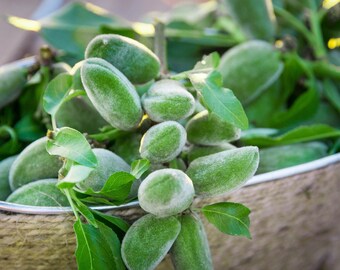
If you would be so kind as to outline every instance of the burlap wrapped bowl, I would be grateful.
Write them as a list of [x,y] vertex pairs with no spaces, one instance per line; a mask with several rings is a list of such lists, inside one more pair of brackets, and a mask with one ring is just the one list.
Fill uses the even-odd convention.
[[[290,270],[301,269],[305,270],[312,269],[335,270],[340,268],[340,153],[322,159],[301,165],[273,172],[255,176],[248,182],[246,187],[239,190],[228,196],[195,201],[198,205],[207,203],[211,203],[224,200],[243,203],[252,210],[251,221],[252,240],[224,235],[212,226],[206,223],[206,227],[216,270],[236,269],[241,270],[265,270],[286,269]],[[0,264],[2,269],[77,269],[74,254],[76,244],[73,229],[74,216],[70,212],[70,208],[30,207],[0,202]],[[119,207],[97,207],[103,211],[124,217],[127,220],[132,221],[144,214],[136,202]],[[169,258],[166,258],[157,269],[172,269]]]

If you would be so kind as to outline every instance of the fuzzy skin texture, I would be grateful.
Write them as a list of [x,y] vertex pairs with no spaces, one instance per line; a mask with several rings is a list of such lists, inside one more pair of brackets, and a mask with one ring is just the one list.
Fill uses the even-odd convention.
[[53,156],[49,154],[46,150],[46,146],[47,138],[43,137],[35,141],[29,145],[19,154],[17,158],[12,165],[10,171],[9,176],[9,180],[10,186],[12,191],[26,184],[37,180],[51,178],[58,178],[58,172],[62,165],[62,162],[60,161],[58,156]]
[[218,71],[222,74],[224,87],[230,88],[239,100],[244,104],[251,102],[272,84],[276,80],[283,70],[283,66],[280,60],[280,54],[273,46],[273,45],[264,41],[256,40],[252,40],[236,46],[226,52],[222,57],[218,69]]
[[237,148],[233,145],[228,143],[223,143],[225,144],[222,144],[214,146],[202,146],[194,145],[186,151],[188,162],[190,163],[194,160],[198,158],[206,156],[224,151],[233,149]]
[[97,167],[94,169],[86,179],[78,184],[79,188],[85,191],[91,188],[95,191],[100,191],[111,174],[120,171],[130,172],[130,166],[121,158],[112,152],[106,149],[94,148],[93,151],[97,159],[98,163]]
[[97,111],[86,96],[79,96],[67,101],[61,105],[56,114],[56,119],[58,127],[70,127],[75,129],[83,133],[88,133],[90,134],[99,132],[99,129],[108,124]]
[[128,230],[123,240],[121,249],[123,261],[129,270],[154,270],[157,266],[167,254],[180,232],[181,226],[179,221],[174,217],[158,218],[150,214],[148,214],[137,220]]
[[187,136],[184,128],[179,123],[172,121],[167,121],[156,125],[152,127],[146,132],[142,138],[141,142],[140,151],[141,157],[148,159],[153,163],[163,163],[168,162],[172,160],[179,155],[185,144]]
[[21,187],[16,190],[8,197],[6,201],[18,204],[28,205],[35,206],[69,206],[67,198],[60,190],[56,185],[57,183],[57,179],[44,179],[33,182],[29,183]]
[[88,45],[85,52],[85,58],[97,57],[104,59],[113,65],[118,69],[134,84],[143,84],[153,79],[158,76],[160,69],[160,62],[157,56],[152,51],[142,44],[130,38],[114,34],[97,35]]
[[90,58],[85,60],[81,68],[81,80],[89,98],[94,106],[103,118],[114,127],[121,130],[130,130],[136,128],[141,120],[143,113],[140,98],[131,82],[116,68],[106,61],[98,58]]
[[259,161],[259,151],[257,147],[249,146],[225,151],[196,159],[190,164],[186,172],[187,174],[193,182],[196,194],[205,197],[223,194],[224,193],[230,192],[240,187],[245,184],[247,180],[251,178],[255,173],[258,167]]
[[174,120],[174,121],[183,119],[192,115],[195,109],[195,99],[179,82],[172,80],[164,79],[166,80],[160,80],[153,84],[146,94],[143,95],[142,100],[142,104],[144,109],[150,118],[151,119],[156,122],[161,122],[165,121]]
[[138,191],[138,197],[141,208],[150,213],[159,217],[164,217],[177,214],[187,209],[191,205],[195,193],[192,181],[184,172],[176,169],[163,169],[151,173],[141,184]]
[[176,240],[170,252],[172,261],[174,265],[176,270],[213,270],[213,265],[208,241],[203,224],[199,216],[193,213],[183,215],[178,218],[181,223],[181,231]]
[[327,155],[328,146],[323,143],[319,142],[307,142],[309,143],[304,143],[289,145],[272,147],[263,149],[260,150],[260,162],[257,174],[278,170],[284,168],[301,164],[321,158]]
[[21,93],[27,81],[26,77],[27,75],[27,68],[24,68],[16,64],[8,64],[0,67],[0,109],[7,105],[9,103],[16,99]]
[[229,142],[239,139],[241,132],[241,130],[225,121],[216,115],[205,110],[197,114],[191,119],[189,121],[186,126],[187,136],[188,134],[188,141],[194,144],[201,145],[218,145]]
[[0,200],[5,200],[11,192],[11,189],[9,183],[9,172],[12,165],[17,157],[18,156],[12,156],[5,159],[0,162]]

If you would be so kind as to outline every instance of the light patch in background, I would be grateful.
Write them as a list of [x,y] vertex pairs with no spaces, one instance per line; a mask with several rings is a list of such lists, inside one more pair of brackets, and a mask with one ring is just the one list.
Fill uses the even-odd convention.
[[24,30],[37,32],[40,31],[41,27],[41,23],[37,21],[31,20],[13,16],[9,16],[8,18],[8,22],[12,25],[16,27]]
[[322,8],[328,9],[332,8],[334,6],[339,3],[340,3],[340,0],[324,0],[322,6],[324,7]]
[[144,36],[153,36],[155,32],[155,29],[153,25],[151,24],[137,22],[132,24],[133,30],[139,34],[139,35]]
[[328,44],[327,44],[329,49],[334,49],[338,47],[340,47],[340,37],[338,38],[333,38],[329,39]]

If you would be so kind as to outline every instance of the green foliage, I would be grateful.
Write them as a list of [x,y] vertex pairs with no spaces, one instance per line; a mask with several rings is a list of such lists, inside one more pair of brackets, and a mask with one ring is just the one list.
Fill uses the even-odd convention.
[[78,131],[74,129],[66,127],[64,127],[55,132],[52,136],[47,142],[46,147],[47,152],[51,155],[56,155],[64,157],[69,159],[80,164],[81,165],[93,168],[97,167],[97,159],[85,137]]
[[76,255],[78,267],[79,270],[93,269],[94,270],[111,269],[124,270],[125,268],[124,264],[121,258],[120,251],[120,242],[116,234],[109,227],[102,223],[98,222],[98,229],[89,224],[84,224],[78,219],[74,225],[74,230],[76,234],[77,240],[77,244]]
[[96,148],[92,150],[98,163],[96,168],[82,181],[76,185],[83,191],[92,190],[95,192],[100,191],[106,185],[107,181],[111,175],[117,172],[130,172],[130,166],[123,160],[118,156],[109,150]]
[[240,187],[249,179],[254,175],[257,169],[259,161],[259,157],[258,148],[250,146],[225,151],[210,155],[198,158],[191,162],[186,172],[186,173],[193,182],[196,194],[202,196],[212,196],[230,192]]
[[309,142],[307,143],[301,143],[292,145],[276,146],[263,149],[260,150],[260,162],[259,167],[257,171],[258,174],[278,170],[284,168],[301,164],[321,158],[327,155],[327,145],[320,142]]
[[174,217],[158,218],[150,214],[148,214],[136,221],[129,229],[122,243],[122,257],[128,269],[135,270],[150,270],[155,268],[167,254],[180,232],[181,228],[180,222]]
[[251,134],[242,136],[241,141],[248,145],[256,145],[260,147],[264,147],[280,145],[292,144],[300,142],[304,142],[323,139],[327,138],[338,137],[340,136],[340,130],[327,125],[319,124],[312,125],[306,126],[301,126],[287,132],[283,134],[274,136],[270,136],[261,134]]
[[220,73],[216,71],[212,71],[211,73],[207,75],[203,73],[193,74],[189,76],[190,80],[195,88],[202,96],[204,102],[210,111],[214,113],[224,120],[239,128],[244,129],[248,129],[248,120],[246,115],[241,104],[237,98],[236,98],[231,90],[222,87],[222,77]]
[[197,270],[212,270],[213,266],[208,241],[203,224],[200,219],[198,215],[192,213],[183,215],[178,218],[181,223],[181,231],[173,245],[170,252],[173,264],[177,270],[184,270],[188,269]]
[[[143,84],[157,77],[160,71],[160,62],[157,56],[150,50],[147,47],[133,39],[119,35],[111,34],[105,35],[97,35],[88,45],[85,54],[85,58],[100,58],[107,61],[123,73],[128,79],[130,81],[135,84]],[[125,63],[131,63],[128,65]]]
[[[134,87],[120,71],[106,61],[98,58],[88,58],[83,64],[81,68],[81,75],[82,81],[88,96],[94,106],[105,120],[113,126],[122,130],[130,130],[136,128],[142,117],[141,101]],[[115,91],[111,91],[113,87]]]
[[60,107],[68,94],[72,84],[72,76],[66,73],[61,73],[63,74],[60,74],[51,81],[48,85],[45,91],[43,99],[43,105],[46,112],[54,116],[57,112]]
[[203,213],[210,223],[214,225],[222,232],[226,234],[244,236],[250,239],[251,237],[249,230],[250,222],[249,218],[250,210],[241,204],[228,202],[223,203],[218,203],[210,205],[205,206],[201,209]]
[[137,179],[139,179],[150,167],[150,161],[145,159],[140,159],[132,162],[131,167],[131,174]]
[[167,121],[156,125],[150,128],[144,135],[141,141],[140,151],[141,157],[149,160],[153,163],[161,163],[168,162],[178,156],[183,148],[186,141],[186,131],[181,125],[176,122],[172,121]]
[[69,206],[66,196],[56,187],[57,179],[42,179],[44,180],[39,180],[26,184],[21,187],[17,189],[8,197],[6,201],[9,202],[19,204],[35,206]]
[[184,211],[191,205],[195,193],[192,181],[190,179],[186,174],[179,170],[175,169],[164,169],[153,172],[144,179],[139,188],[138,193],[139,204],[145,211],[157,216],[162,217],[171,216]]

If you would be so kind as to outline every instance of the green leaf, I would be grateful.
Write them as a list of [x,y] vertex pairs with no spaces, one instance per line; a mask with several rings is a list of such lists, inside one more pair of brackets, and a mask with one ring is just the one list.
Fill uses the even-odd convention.
[[132,175],[129,173],[122,171],[113,173],[109,178],[108,178],[103,187],[100,191],[95,191],[91,189],[86,190],[85,192],[78,190],[76,190],[84,194],[91,195],[99,195],[104,196],[117,203],[120,203],[124,201],[128,196],[133,182],[136,178]]
[[145,172],[149,169],[150,165],[150,161],[146,159],[139,159],[134,161],[133,161],[131,165],[131,175],[132,175],[137,179],[139,179],[143,174]]
[[22,141],[28,142],[32,142],[42,137],[46,134],[45,128],[43,128],[43,125],[37,121],[36,121],[32,115],[27,115],[22,118],[15,124],[14,128],[18,136],[18,139]]
[[76,184],[86,179],[89,175],[94,169],[86,166],[78,165],[73,165],[70,170],[67,174],[65,178],[58,182],[57,186],[60,188],[71,188]]
[[[130,226],[126,221],[119,217],[108,215],[95,210],[92,210],[92,211],[96,217],[98,220],[98,218],[106,221],[115,226],[113,227],[116,228],[117,228],[124,232],[128,232],[127,231]],[[103,220],[102,222],[104,222]]]
[[9,156],[15,153],[20,149],[20,145],[18,140],[17,135],[14,129],[6,125],[2,125],[4,126],[0,126],[0,156]]
[[313,86],[309,90],[299,96],[295,101],[291,107],[286,111],[276,113],[273,118],[270,122],[271,122],[271,126],[279,128],[281,127],[284,128],[295,125],[311,118],[317,111],[319,104],[319,95],[317,91]]
[[210,110],[216,114],[221,118],[226,121],[242,129],[248,129],[248,120],[246,115],[241,104],[230,89],[222,88],[222,77],[220,73],[215,70],[208,75],[200,73],[201,74],[192,74],[189,76],[190,80],[197,91],[202,95],[204,102]]
[[67,158],[80,164],[81,165],[93,168],[97,167],[97,159],[90,146],[83,134],[76,130],[68,127],[64,127],[59,129],[53,139],[49,139],[47,142],[46,149],[49,154],[61,156]]
[[332,81],[328,80],[324,80],[323,83],[323,87],[325,95],[331,104],[336,108],[339,113],[340,111],[340,93],[336,86]]
[[340,130],[323,124],[314,124],[316,125],[305,126],[301,126],[281,135],[271,137],[264,135],[255,136],[254,134],[249,137],[245,136],[240,139],[244,144],[251,145],[256,145],[260,147],[265,147],[270,146],[291,144],[296,143],[317,140],[328,138],[336,137],[340,137]]
[[102,223],[98,222],[98,229],[88,224],[84,224],[79,220],[77,220],[74,225],[74,230],[76,234],[77,241],[76,258],[79,270],[105,270],[114,269],[120,270],[126,269],[121,258],[120,249],[120,243],[116,234],[108,227]]
[[130,191],[131,187],[132,184],[135,179],[136,178],[132,175],[126,172],[120,171],[122,172],[116,172],[109,177],[101,191],[99,193],[115,200],[116,201],[122,201],[126,199]]
[[125,131],[119,130],[111,126],[110,126],[102,129],[100,133],[93,134],[89,135],[89,138],[93,139],[99,142],[107,141],[111,141],[123,136],[127,134],[127,132]]
[[59,108],[60,107],[67,96],[72,85],[72,76],[66,73],[62,73],[57,76],[48,84],[43,97],[43,106],[45,111],[51,115],[55,115]]
[[249,218],[250,210],[242,204],[227,202],[221,202],[223,203],[218,203],[206,206],[202,208],[202,212],[209,222],[216,226],[220,231],[226,234],[244,236],[251,239],[251,236],[249,230],[250,221]]
[[[81,201],[87,204],[94,205],[106,205],[114,206],[118,205],[114,203],[105,198],[99,197],[93,197],[89,196],[87,197],[81,198]],[[82,193],[80,194],[87,195],[80,192],[82,192],[81,190],[75,189],[76,191]]]

